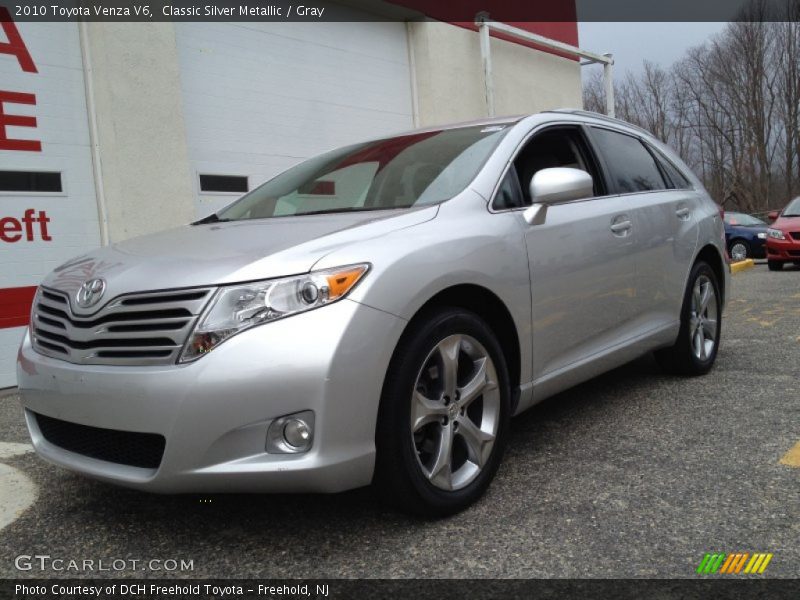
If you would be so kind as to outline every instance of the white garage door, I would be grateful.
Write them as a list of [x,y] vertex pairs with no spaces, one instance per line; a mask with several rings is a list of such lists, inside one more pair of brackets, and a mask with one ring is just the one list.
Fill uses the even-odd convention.
[[[413,127],[411,81],[405,23],[397,22],[334,23],[178,23],[176,28],[189,155],[195,183],[198,216],[205,216],[232,201],[245,186],[250,189],[301,160],[334,147]],[[201,188],[200,175],[235,175],[238,179],[205,177]]]
[[11,44],[0,47],[0,188],[0,388],[15,385],[15,356],[26,325],[34,288],[48,272],[68,258],[99,246],[100,242],[93,178],[81,56],[77,25],[64,23],[0,23],[0,44]]

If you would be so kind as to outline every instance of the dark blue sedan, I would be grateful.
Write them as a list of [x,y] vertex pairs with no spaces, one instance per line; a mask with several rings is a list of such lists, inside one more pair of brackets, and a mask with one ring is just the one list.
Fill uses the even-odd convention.
[[764,221],[744,213],[734,212],[725,212],[724,219],[726,241],[729,255],[733,261],[739,261],[749,258],[762,258],[766,256],[765,244],[768,225]]

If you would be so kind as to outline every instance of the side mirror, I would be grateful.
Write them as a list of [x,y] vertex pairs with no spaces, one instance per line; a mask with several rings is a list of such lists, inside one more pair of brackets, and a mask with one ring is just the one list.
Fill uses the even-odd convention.
[[779,217],[779,212],[777,211],[772,211],[767,214],[769,220],[774,221]]
[[536,225],[544,223],[548,206],[591,197],[593,193],[593,181],[591,175],[581,169],[567,168],[547,168],[539,171],[534,175],[530,183],[530,195],[533,205],[524,211],[523,216],[530,225]]

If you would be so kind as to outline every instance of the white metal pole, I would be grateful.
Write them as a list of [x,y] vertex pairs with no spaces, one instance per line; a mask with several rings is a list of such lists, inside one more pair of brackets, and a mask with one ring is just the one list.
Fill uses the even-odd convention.
[[606,103],[606,114],[610,117],[615,117],[615,103],[613,77],[613,56],[610,52],[603,55],[610,60],[603,65],[604,71],[604,80]]
[[80,19],[78,26],[79,40],[82,58],[84,88],[86,100],[86,108],[88,115],[89,134],[92,158],[92,167],[100,234],[100,243],[104,246],[110,243],[108,216],[99,143],[99,137],[93,80],[94,76],[87,21]]
[[485,95],[487,108],[487,113],[489,117],[495,117],[494,94],[491,59],[490,40],[490,32],[488,22],[488,16],[481,16],[478,21],[479,29],[480,45],[481,55],[484,72]]

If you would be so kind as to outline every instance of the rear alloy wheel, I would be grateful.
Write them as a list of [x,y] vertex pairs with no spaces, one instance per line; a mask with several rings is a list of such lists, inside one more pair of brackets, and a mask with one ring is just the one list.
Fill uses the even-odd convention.
[[445,516],[462,510],[478,499],[491,482],[502,458],[509,416],[510,392],[504,356],[495,335],[478,316],[463,309],[442,308],[423,316],[414,322],[395,350],[384,386],[376,433],[377,462],[374,481],[388,501],[402,510],[427,516]]
[[768,269],[771,271],[778,271],[782,270],[784,262],[780,261],[774,261],[768,260]]
[[677,340],[673,346],[656,352],[656,357],[664,368],[671,372],[687,375],[701,375],[707,373],[713,366],[719,347],[722,315],[720,294],[716,276],[707,263],[700,261],[693,266],[685,294],[681,314],[681,324]]
[[743,261],[751,256],[751,250],[749,245],[745,240],[737,239],[730,244],[729,250],[729,254],[733,262]]

